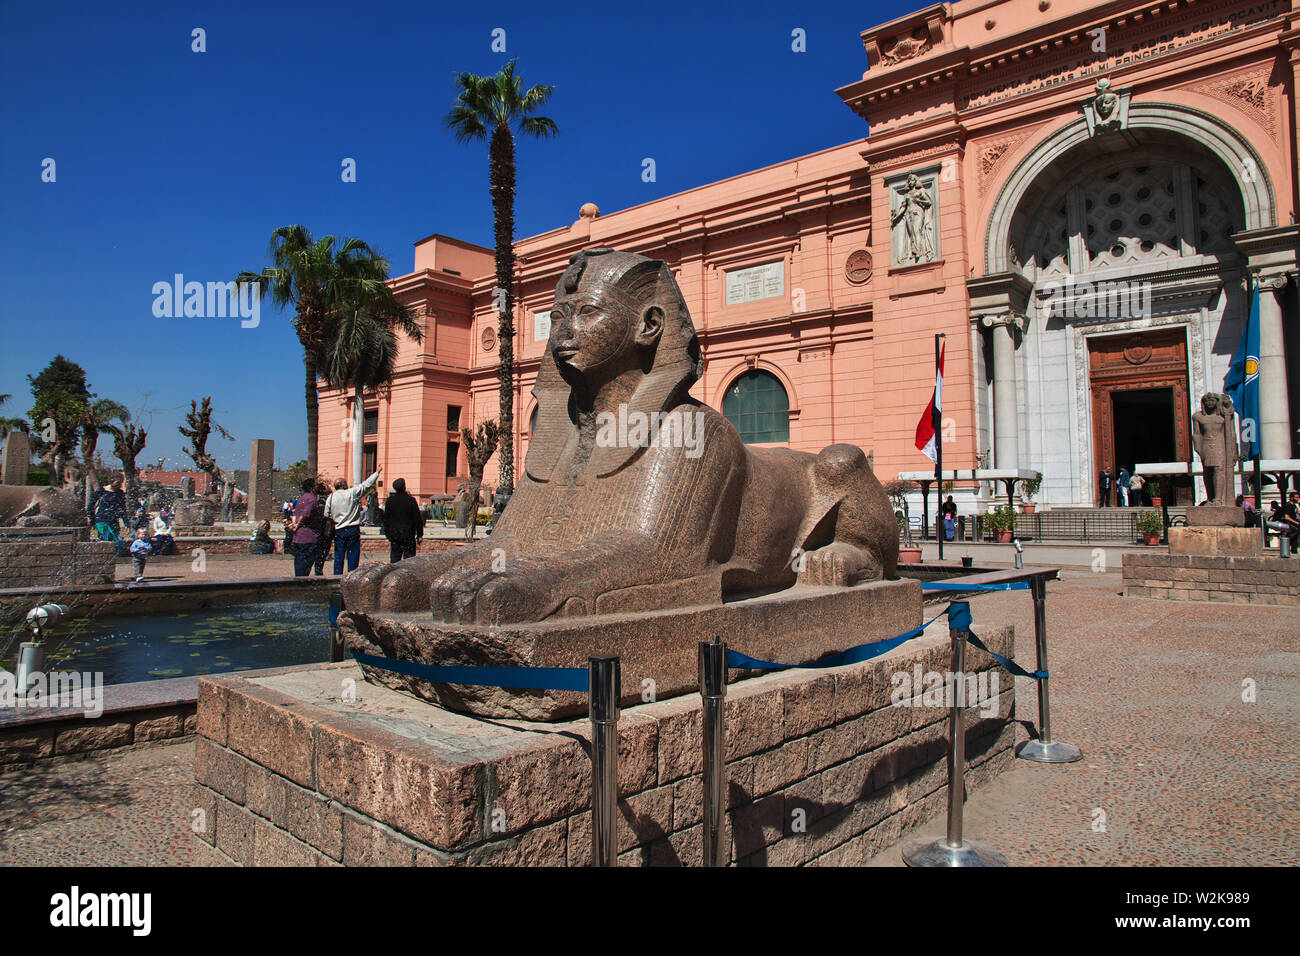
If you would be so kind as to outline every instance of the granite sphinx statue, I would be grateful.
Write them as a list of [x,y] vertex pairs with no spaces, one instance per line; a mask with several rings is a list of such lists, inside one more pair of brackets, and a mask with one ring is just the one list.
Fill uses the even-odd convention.
[[342,586],[349,613],[431,611],[434,621],[465,625],[511,624],[569,617],[721,604],[726,596],[801,585],[838,587],[896,577],[898,530],[890,505],[861,448],[835,444],[815,455],[788,449],[746,446],[728,419],[687,394],[701,373],[700,346],[687,308],[672,273],[663,262],[600,247],[573,255],[557,287],[550,336],[533,391],[538,407],[523,474],[491,537],[469,547],[361,569],[345,578]]

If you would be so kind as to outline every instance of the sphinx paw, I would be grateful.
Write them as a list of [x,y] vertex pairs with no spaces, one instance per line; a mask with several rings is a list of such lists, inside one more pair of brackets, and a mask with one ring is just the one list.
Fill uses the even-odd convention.
[[809,552],[803,556],[803,567],[798,576],[799,583],[813,586],[832,587],[845,587],[872,576],[873,562],[868,554],[847,542],[833,542],[823,547]]

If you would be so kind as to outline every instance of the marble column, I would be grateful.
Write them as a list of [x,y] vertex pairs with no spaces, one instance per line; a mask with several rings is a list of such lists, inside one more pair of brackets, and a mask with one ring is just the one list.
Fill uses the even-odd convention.
[[984,316],[983,323],[992,330],[994,360],[993,364],[994,460],[993,466],[998,469],[1018,468],[1018,415],[1017,378],[1015,360],[1015,338],[1020,326],[1019,318],[1010,314],[998,317]]
[[1284,275],[1259,279],[1259,430],[1262,459],[1285,459],[1291,457],[1292,435],[1290,420],[1284,341],[1283,297],[1288,277]]

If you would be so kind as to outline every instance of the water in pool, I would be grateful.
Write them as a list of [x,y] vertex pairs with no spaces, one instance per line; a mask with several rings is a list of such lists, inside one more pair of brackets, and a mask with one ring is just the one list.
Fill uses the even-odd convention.
[[[326,606],[320,603],[286,601],[194,611],[144,615],[77,619],[51,633],[46,642],[47,670],[103,671],[105,684],[109,684],[220,673],[323,661],[328,660],[330,633]],[[4,662],[12,670],[12,661]]]

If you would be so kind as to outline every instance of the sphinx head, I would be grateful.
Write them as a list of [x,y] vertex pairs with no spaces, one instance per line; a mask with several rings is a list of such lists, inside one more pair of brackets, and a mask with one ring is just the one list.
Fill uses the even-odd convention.
[[689,319],[679,290],[664,262],[599,247],[575,254],[557,286],[548,347],[564,379],[593,390],[635,368],[649,373],[662,340],[666,337],[675,345],[681,342],[680,328],[672,327],[683,315],[689,328]]

